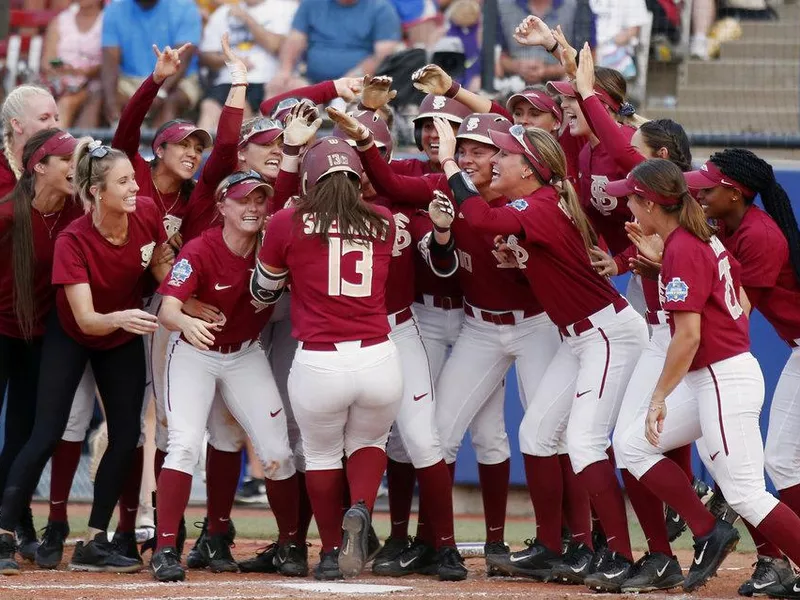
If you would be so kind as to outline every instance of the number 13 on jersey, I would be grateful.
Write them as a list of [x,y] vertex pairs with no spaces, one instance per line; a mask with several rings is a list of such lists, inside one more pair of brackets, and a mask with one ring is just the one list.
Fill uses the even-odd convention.
[[[328,237],[329,252],[328,295],[333,296],[362,297],[369,297],[372,293],[373,247],[372,242],[356,242],[335,237]],[[353,253],[354,269],[352,274],[346,274],[342,272],[343,259]]]

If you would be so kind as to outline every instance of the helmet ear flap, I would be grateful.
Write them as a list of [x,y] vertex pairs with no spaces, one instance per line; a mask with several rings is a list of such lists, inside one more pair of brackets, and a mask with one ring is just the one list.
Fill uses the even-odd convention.
[[423,124],[420,120],[414,123],[414,139],[417,147],[420,151],[424,150],[422,142],[422,138]]

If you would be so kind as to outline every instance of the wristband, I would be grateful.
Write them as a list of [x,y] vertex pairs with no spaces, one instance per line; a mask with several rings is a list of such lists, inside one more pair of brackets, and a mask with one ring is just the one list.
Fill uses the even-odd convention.
[[461,84],[453,79],[451,85],[445,93],[445,97],[450,98],[455,98],[455,97],[461,88]]
[[445,233],[449,231],[450,231],[450,227],[441,227],[439,226],[435,223],[433,223],[434,230],[439,233]]
[[226,63],[231,79],[232,85],[239,84],[247,84],[247,71],[244,67],[237,64]]
[[360,140],[356,140],[356,146],[359,151],[364,151],[372,145],[374,141],[374,137],[371,131],[368,130],[368,136],[365,138]]
[[230,88],[242,87],[246,87],[249,85],[246,83],[234,83],[230,85]]
[[453,193],[457,205],[459,206],[469,198],[474,196],[478,196],[479,192],[467,174],[460,170],[447,180]]
[[302,146],[298,146],[283,144],[282,149],[283,154],[287,156],[294,157],[298,157],[301,152]]
[[547,52],[551,54],[557,50],[559,45],[558,41],[556,39],[555,43],[552,48],[548,49],[547,48]]
[[456,160],[452,157],[446,157],[440,164],[443,170],[444,166],[449,162],[453,162],[456,166],[458,169],[458,165]]
[[435,236],[430,236],[428,246],[431,256],[441,259],[441,258],[445,258],[455,250],[455,239],[451,236],[447,243],[443,245],[436,241]]

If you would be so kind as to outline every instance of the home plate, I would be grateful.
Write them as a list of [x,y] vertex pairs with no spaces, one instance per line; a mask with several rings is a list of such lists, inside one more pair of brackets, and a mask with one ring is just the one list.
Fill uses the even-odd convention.
[[282,587],[311,592],[323,593],[346,594],[374,594],[398,592],[411,590],[414,588],[407,586],[400,586],[369,584],[345,583],[330,582],[322,583],[309,582],[307,583],[280,583],[275,585]]

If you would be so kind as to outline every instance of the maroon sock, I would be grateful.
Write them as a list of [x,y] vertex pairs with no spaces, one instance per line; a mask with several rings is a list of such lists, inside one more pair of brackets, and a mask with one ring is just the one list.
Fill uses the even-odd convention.
[[755,545],[758,556],[764,556],[774,558],[782,558],[783,554],[779,548],[765,537],[760,531],[743,518],[742,520],[751,536]]
[[710,533],[716,522],[714,517],[701,502],[692,486],[679,466],[670,460],[665,458],[659,461],[640,478],[640,482],[658,497],[662,502],[675,510],[686,522],[694,537],[702,537]]
[[395,539],[405,540],[408,536],[408,524],[411,510],[416,474],[413,465],[409,463],[403,463],[387,459],[387,477],[391,526],[390,536]]
[[144,458],[144,448],[141,446],[135,449],[134,456],[119,499],[119,521],[117,527],[117,531],[124,533],[131,533],[135,532],[136,519],[138,513]]
[[341,545],[342,531],[342,514],[340,502],[336,500],[342,498],[346,480],[343,469],[331,469],[328,470],[307,471],[305,479],[309,497],[319,532],[323,551],[328,552]]
[[190,497],[191,490],[192,476],[183,472],[167,468],[162,470],[158,479],[157,488],[162,491],[158,495],[157,550],[168,546],[176,547],[177,531]]
[[456,463],[454,462],[452,463],[448,463],[447,466],[451,476],[451,480],[454,484],[455,483],[455,479]]
[[557,455],[546,457],[533,456],[523,453],[527,486],[535,514],[536,524],[536,536],[537,540],[552,551],[561,554],[561,511],[563,488],[561,476],[561,467]]
[[601,460],[590,465],[578,474],[579,479],[589,494],[590,500],[596,510],[606,535],[609,549],[627,558],[632,561],[632,553],[628,528],[625,503],[622,492],[614,471],[614,467],[610,460]]
[[510,469],[510,458],[500,463],[491,465],[478,463],[478,470],[483,504],[487,543],[503,541],[509,485]]
[[446,464],[442,460],[429,467],[417,469],[417,476],[419,483],[421,504],[424,498],[425,522],[431,524],[435,534],[434,545],[437,549],[444,546],[455,546],[454,533],[454,524],[452,494],[452,484]]
[[308,532],[313,515],[311,504],[306,485],[306,474],[298,471],[297,474],[299,501],[298,510],[298,524],[296,540],[299,545],[303,546],[306,542]]
[[166,457],[167,453],[156,448],[154,456],[154,472],[156,480],[158,480]]
[[381,479],[386,467],[386,455],[384,450],[376,447],[363,447],[352,453],[348,459],[347,466],[347,476],[350,498],[353,503],[363,500],[371,514],[373,509]]
[[228,533],[231,512],[238,483],[241,466],[241,451],[231,452],[225,452],[215,449],[209,444],[207,448],[206,467],[206,479],[208,526],[208,532],[212,535]]
[[278,543],[284,543],[297,540],[299,495],[298,478],[294,475],[287,479],[278,481],[266,479],[265,484],[270,507],[275,517],[279,532]]
[[778,491],[780,500],[790,508],[795,514],[800,515],[800,484],[798,484]]
[[573,470],[568,454],[558,455],[563,483],[562,509],[566,523],[575,542],[586,544],[588,548],[593,549],[591,534],[591,511],[588,493],[579,481]]
[[627,494],[644,534],[651,553],[662,553],[668,556],[672,556],[664,515],[663,503],[646,487],[639,481],[626,469],[620,469]]
[[676,463],[686,475],[690,483],[694,481],[694,476],[692,466],[692,458],[691,443],[671,450],[664,453],[664,456]]
[[50,508],[48,520],[52,522],[68,522],[67,505],[74,477],[80,461],[82,442],[71,442],[60,439],[51,460]]
[[757,528],[759,532],[782,551],[795,565],[800,564],[800,518],[786,504],[780,503],[763,519]]

